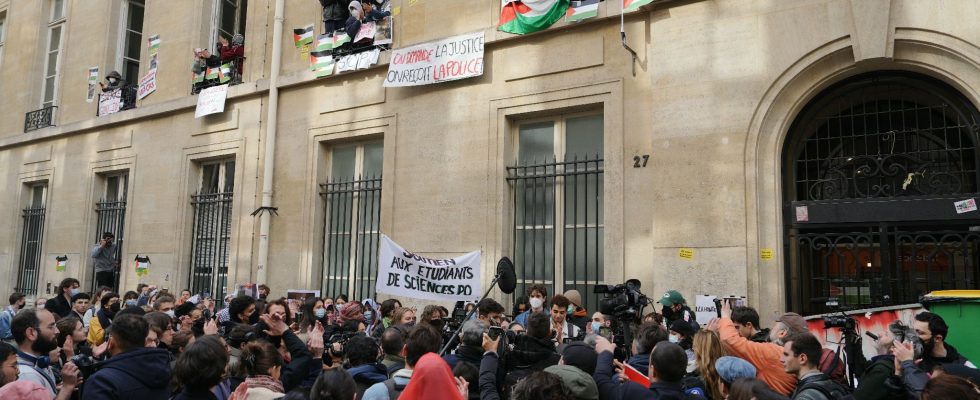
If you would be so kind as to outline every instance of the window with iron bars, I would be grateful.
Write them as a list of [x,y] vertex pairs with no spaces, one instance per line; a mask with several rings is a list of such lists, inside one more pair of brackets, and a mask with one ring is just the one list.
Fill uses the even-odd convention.
[[193,221],[190,268],[190,287],[192,293],[208,292],[219,303],[226,293],[232,214],[232,203],[234,188],[235,160],[223,160],[214,162],[205,163],[200,166],[201,174],[199,191],[190,197],[193,208]]
[[[104,233],[111,232],[114,236],[115,253],[113,257],[116,261],[117,265],[121,265],[122,248],[124,241],[124,225],[127,205],[126,198],[128,187],[128,172],[110,174],[102,176],[104,184],[104,189],[99,200],[95,204],[96,215],[95,238],[96,245],[102,239]],[[118,290],[120,270],[117,266],[112,275],[112,284],[108,286],[114,291]],[[92,275],[92,293],[96,292],[99,287],[95,268],[93,266]]]
[[599,297],[593,293],[594,286],[604,282],[603,118],[601,114],[579,114],[549,119],[521,122],[517,127],[516,137],[517,149],[516,165],[507,168],[507,179],[512,189],[513,199],[513,253],[518,284],[514,297],[525,295],[527,287],[537,282],[546,285],[551,295],[574,289],[579,291],[587,309],[596,309]]
[[383,142],[368,143],[334,147],[330,153],[330,179],[319,187],[325,200],[325,212],[322,292],[327,296],[335,297],[341,294],[348,294],[351,299],[373,298],[375,294],[375,283],[378,266],[378,249],[380,238],[380,229],[383,151]]
[[27,204],[22,213],[23,224],[22,229],[22,237],[20,249],[20,267],[15,290],[28,295],[36,295],[39,283],[39,275],[42,264],[42,248],[44,229],[47,183],[36,183],[29,186]]

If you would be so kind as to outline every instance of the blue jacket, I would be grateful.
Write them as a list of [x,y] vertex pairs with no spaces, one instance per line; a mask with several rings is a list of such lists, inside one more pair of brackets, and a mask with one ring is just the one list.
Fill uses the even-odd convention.
[[356,366],[346,370],[352,377],[357,387],[356,390],[359,398],[363,397],[364,393],[368,388],[377,383],[382,382],[388,379],[387,369],[382,363],[369,363]]
[[114,356],[107,360],[103,366],[84,383],[81,400],[112,399],[166,400],[171,396],[169,385],[171,375],[170,354],[167,350],[156,348],[138,348]]
[[685,396],[680,383],[654,382],[648,388],[631,381],[620,384],[617,379],[613,379],[613,353],[606,351],[598,355],[596,370],[593,376],[598,388],[600,399],[605,400],[647,399],[660,400],[683,400]]
[[[521,313],[514,318],[514,322],[519,323],[522,327],[527,328],[528,319],[531,313],[531,310],[528,310]],[[547,308],[543,308],[542,312],[550,316],[550,310]]]
[[637,354],[632,356],[627,360],[627,364],[638,370],[640,373],[647,374],[649,366],[650,353],[646,353],[644,354]]

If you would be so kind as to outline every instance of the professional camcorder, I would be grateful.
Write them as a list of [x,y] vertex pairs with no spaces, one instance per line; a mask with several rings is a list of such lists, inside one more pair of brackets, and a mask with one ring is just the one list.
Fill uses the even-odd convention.
[[614,285],[596,285],[593,293],[604,294],[604,298],[600,299],[599,306],[599,311],[603,314],[610,315],[619,320],[637,320],[643,310],[650,302],[648,297],[640,292],[641,282],[636,279],[629,279],[624,284]]
[[97,371],[103,366],[103,362],[97,361],[89,355],[83,354],[78,354],[73,356],[70,361],[75,364],[79,371],[83,380],[87,380]]

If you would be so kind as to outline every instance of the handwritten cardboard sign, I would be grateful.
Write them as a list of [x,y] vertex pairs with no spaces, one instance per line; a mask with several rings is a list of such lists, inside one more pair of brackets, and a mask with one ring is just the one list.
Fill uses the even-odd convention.
[[225,85],[215,86],[204,89],[199,93],[198,101],[195,113],[195,118],[197,118],[208,115],[223,112],[228,88],[228,84]]
[[156,69],[149,71],[144,77],[140,79],[137,94],[137,99],[141,100],[156,90]]
[[417,86],[481,76],[483,72],[484,32],[480,32],[456,36],[432,42],[425,43],[394,50],[389,65],[389,70],[384,83],[385,87]]

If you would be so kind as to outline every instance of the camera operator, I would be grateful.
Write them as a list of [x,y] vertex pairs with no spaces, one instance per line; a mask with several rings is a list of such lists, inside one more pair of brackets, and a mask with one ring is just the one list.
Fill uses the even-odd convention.
[[377,361],[381,353],[379,346],[373,339],[362,334],[358,334],[348,339],[344,346],[344,352],[346,355],[348,367],[347,371],[349,372],[356,384],[356,391],[358,398],[363,397],[365,391],[374,384],[382,382],[388,379],[387,368],[382,364]]
[[505,310],[503,306],[493,299],[488,297],[481,300],[477,305],[477,318],[482,321],[487,327],[494,326],[501,326],[503,315]]
[[507,386],[511,386],[521,379],[537,371],[542,371],[549,366],[557,364],[560,358],[552,341],[551,321],[549,316],[542,312],[531,313],[527,323],[527,330],[525,335],[518,335],[514,341],[514,349],[508,353],[506,361],[508,373],[506,379]]
[[486,325],[482,320],[476,319],[467,321],[463,324],[462,329],[459,335],[460,339],[461,345],[457,347],[454,353],[444,355],[443,358],[451,368],[455,368],[458,362],[462,362],[470,364],[478,370],[484,351],[482,347],[483,341],[483,334],[488,330]]
[[568,321],[568,309],[571,303],[564,295],[556,295],[552,298],[551,315],[551,319],[553,335],[556,344],[562,344],[567,339],[579,339],[583,336],[580,328]]
[[903,324],[899,319],[889,324],[887,331],[879,334],[875,344],[876,355],[871,360],[860,376],[858,387],[853,392],[854,398],[862,400],[882,400],[905,397],[903,385],[900,378],[896,383],[894,357],[891,353],[893,348],[907,338],[915,337],[915,332]]
[[115,288],[114,275],[120,264],[116,257],[118,246],[114,241],[114,234],[111,232],[104,232],[98,244],[91,250],[91,257],[94,264],[96,287],[104,287]]
[[108,339],[108,350],[110,357],[102,366],[86,383],[82,395],[82,400],[95,399],[165,399],[169,397],[169,384],[171,376],[170,355],[165,349],[145,347],[146,338],[149,333],[148,323],[139,315],[130,313],[117,315],[113,320]]
[[57,341],[57,330],[54,314],[44,309],[38,310],[26,309],[19,312],[11,322],[11,330],[18,347],[17,356],[17,365],[19,372],[18,380],[30,381],[44,388],[51,398],[55,398],[56,394],[59,400],[70,398],[73,392],[81,383],[77,367],[71,362],[67,363],[61,371],[62,385],[59,392],[56,385],[54,373],[52,369],[49,354],[58,348]]
[[797,333],[806,331],[806,324],[802,317],[794,313],[785,313],[777,319],[770,333],[772,343],[758,343],[750,341],[740,335],[731,318],[732,311],[730,302],[723,300],[721,310],[721,318],[712,320],[707,329],[714,330],[718,333],[728,354],[744,359],[753,365],[757,370],[757,378],[766,383],[770,388],[784,396],[791,394],[796,386],[796,377],[786,372],[781,361],[783,351],[782,347],[783,341],[791,332]]

